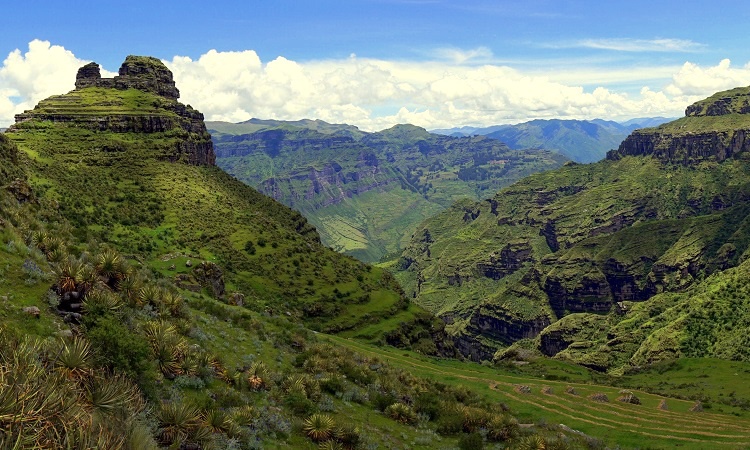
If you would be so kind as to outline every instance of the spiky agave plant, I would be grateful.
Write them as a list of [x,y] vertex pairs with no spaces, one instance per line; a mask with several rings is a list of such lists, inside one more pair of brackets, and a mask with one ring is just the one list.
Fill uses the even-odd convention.
[[185,314],[184,305],[184,301],[183,297],[178,294],[167,291],[165,291],[162,296],[161,303],[163,311],[159,311],[165,314],[171,315],[173,317],[183,317]]
[[167,322],[163,321],[149,321],[144,326],[144,331],[150,343],[155,359],[160,370],[166,377],[173,377],[182,373],[180,365],[187,352],[187,343],[185,339],[178,334],[175,327]]
[[159,423],[159,437],[162,443],[166,445],[171,445],[177,442],[184,442],[201,424],[201,416],[200,411],[196,406],[183,402],[175,401],[173,402],[162,402],[159,409],[156,412],[156,416]]
[[127,301],[130,306],[134,306],[138,305],[140,301],[139,294],[142,288],[142,280],[133,271],[129,271],[124,278],[121,279],[117,286],[117,291],[120,292],[123,297]]
[[260,390],[266,387],[269,374],[268,368],[263,361],[257,361],[253,362],[248,371],[247,376],[248,386],[253,390]]
[[83,301],[82,308],[84,313],[99,316],[109,313],[113,313],[121,309],[123,305],[123,302],[120,296],[110,291],[101,289],[95,289],[89,292],[88,292]]
[[212,433],[228,433],[231,429],[233,425],[230,415],[226,412],[220,409],[212,408],[203,413],[202,417],[204,425],[209,428]]
[[163,295],[163,291],[158,286],[152,285],[148,285],[141,288],[138,295],[138,304],[142,306],[145,305],[150,305],[154,307],[159,311],[162,301]]
[[104,278],[104,281],[110,288],[115,289],[119,281],[124,278],[127,272],[127,267],[124,260],[122,258],[116,251],[109,249],[99,254],[96,260],[96,270],[100,276]]
[[384,410],[384,414],[394,420],[403,424],[413,424],[417,422],[417,415],[412,408],[405,404],[400,402],[398,402],[389,406]]
[[320,442],[325,441],[331,438],[333,434],[335,426],[335,423],[332,417],[324,414],[317,413],[312,415],[304,421],[303,430],[309,438],[316,442]]
[[81,272],[83,265],[80,261],[72,257],[70,257],[54,266],[52,271],[55,279],[55,283],[58,293],[62,294],[75,291],[77,290],[78,285],[81,281]]
[[109,415],[114,413],[119,410],[126,410],[129,416],[133,416],[138,414],[143,411],[146,405],[137,387],[127,378],[121,375],[114,374],[103,377],[92,377],[84,382],[84,389],[86,404],[94,411],[103,415]]
[[64,340],[60,341],[59,348],[54,361],[55,368],[67,377],[73,379],[81,379],[92,374],[92,355],[90,343],[81,337],[75,337],[71,340]]
[[0,448],[64,448],[65,436],[71,435],[78,429],[87,429],[90,422],[89,417],[79,403],[76,383],[63,374],[54,370],[50,371],[42,363],[48,351],[40,341],[21,339],[11,336],[4,330],[0,328],[0,431]]

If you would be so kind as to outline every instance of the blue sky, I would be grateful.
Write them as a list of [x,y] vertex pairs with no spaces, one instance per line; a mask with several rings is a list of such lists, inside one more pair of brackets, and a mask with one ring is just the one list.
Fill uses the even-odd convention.
[[[384,0],[237,2],[141,1],[116,2],[91,1],[51,2],[30,0],[8,8],[0,45],[0,126],[9,121],[13,113],[38,101],[40,96],[71,88],[76,68],[82,61],[95,61],[114,72],[127,54],[159,56],[173,71],[184,98],[213,119],[239,121],[255,116],[294,119],[305,117],[348,122],[372,129],[407,120],[428,127],[493,124],[552,117],[623,119],[636,116],[679,115],[686,105],[719,89],[750,83],[750,49],[746,40],[750,6],[740,1],[505,1]],[[223,65],[223,74],[206,65]]]

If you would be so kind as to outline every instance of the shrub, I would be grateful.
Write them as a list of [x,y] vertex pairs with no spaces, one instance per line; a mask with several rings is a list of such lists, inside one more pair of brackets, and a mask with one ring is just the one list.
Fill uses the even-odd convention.
[[398,402],[393,404],[389,406],[385,409],[384,414],[400,423],[409,425],[417,423],[417,414],[413,411],[411,407],[403,403]]
[[469,434],[462,434],[458,441],[458,445],[459,449],[464,450],[481,450],[484,448],[484,444],[482,436],[478,432],[474,432]]
[[135,377],[139,377],[147,372],[150,368],[150,351],[148,343],[143,337],[131,331],[112,316],[104,316],[94,324],[87,334],[93,348],[104,364],[108,367]]

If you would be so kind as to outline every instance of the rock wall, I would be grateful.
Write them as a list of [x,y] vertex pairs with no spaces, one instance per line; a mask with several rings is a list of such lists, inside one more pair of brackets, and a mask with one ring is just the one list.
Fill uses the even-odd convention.
[[634,131],[629,137],[624,140],[618,150],[607,153],[607,159],[615,160],[625,156],[644,156],[651,155],[664,162],[690,165],[705,161],[713,161],[720,162],[736,154],[750,150],[749,130],[716,131],[700,133],[677,134],[660,132],[655,132],[647,129]]

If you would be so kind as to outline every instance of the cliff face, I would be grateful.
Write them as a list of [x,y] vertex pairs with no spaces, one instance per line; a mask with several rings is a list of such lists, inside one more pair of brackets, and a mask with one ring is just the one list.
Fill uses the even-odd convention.
[[90,63],[80,68],[76,80],[76,89],[68,94],[52,97],[41,102],[32,110],[16,115],[16,124],[8,132],[20,132],[27,126],[34,126],[27,122],[52,122],[99,132],[164,134],[172,138],[171,149],[166,150],[163,157],[173,161],[181,160],[193,165],[215,165],[215,155],[210,135],[205,127],[203,115],[189,106],[178,103],[179,94],[171,72],[155,57],[128,56],[119,71],[119,75],[113,78],[101,78],[98,64]]
[[607,159],[617,159],[626,156],[652,156],[665,163],[673,163],[691,165],[704,161],[721,162],[732,156],[750,149],[750,127],[747,123],[750,116],[750,88],[738,88],[729,91],[721,92],[687,107],[684,118],[655,128],[648,128],[636,131],[623,141],[618,149],[608,153]]

